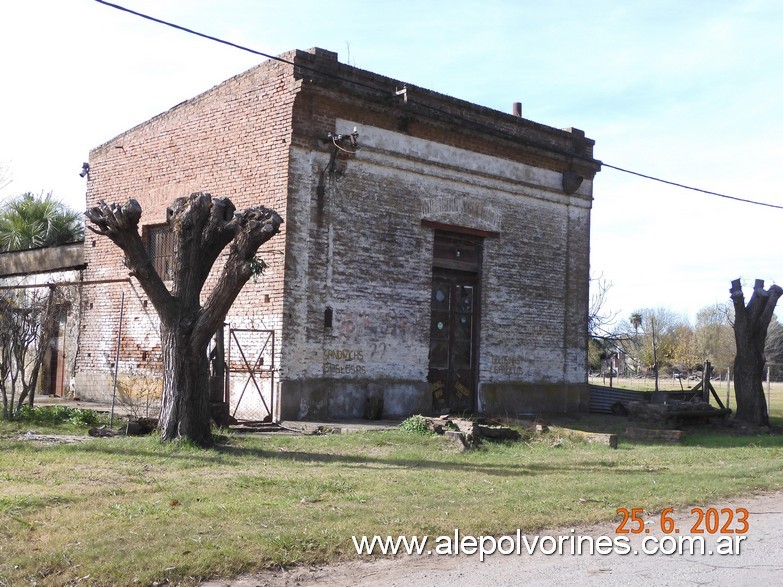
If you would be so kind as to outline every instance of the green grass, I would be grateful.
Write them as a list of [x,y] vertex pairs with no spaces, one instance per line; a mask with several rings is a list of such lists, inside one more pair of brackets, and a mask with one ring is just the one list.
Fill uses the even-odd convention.
[[[465,534],[499,534],[520,528],[524,531],[617,519],[616,508],[642,507],[651,511],[783,487],[783,435],[739,437],[713,432],[691,433],[683,446],[667,446],[621,441],[618,450],[585,443],[556,428],[527,442],[491,444],[460,454],[441,437],[396,431],[317,436],[229,436],[224,444],[205,450],[177,444],[163,445],[153,437],[102,439],[73,444],[45,445],[28,441],[0,440],[0,585],[60,585],[77,583],[91,585],[145,585],[159,580],[192,585],[202,578],[233,575],[255,569],[355,558],[351,535],[450,534],[457,528]],[[570,427],[597,421],[592,418],[574,422]],[[8,430],[0,424],[0,437]]]

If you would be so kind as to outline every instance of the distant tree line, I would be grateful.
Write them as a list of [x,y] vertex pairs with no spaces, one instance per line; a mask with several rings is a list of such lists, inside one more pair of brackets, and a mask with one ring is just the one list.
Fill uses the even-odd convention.
[[[705,361],[710,361],[716,373],[724,374],[729,370],[733,371],[736,348],[734,329],[734,309],[730,303],[707,306],[697,313],[695,324],[691,324],[687,318],[663,307],[638,309],[615,325],[611,332],[593,333],[590,339],[588,356],[589,368],[594,371],[606,370],[609,359],[614,355],[620,356],[621,369],[618,374],[627,376],[644,375],[670,377],[674,374],[689,375],[701,370]],[[771,367],[772,380],[783,380],[783,324],[773,315],[768,331],[765,349],[767,365]]]

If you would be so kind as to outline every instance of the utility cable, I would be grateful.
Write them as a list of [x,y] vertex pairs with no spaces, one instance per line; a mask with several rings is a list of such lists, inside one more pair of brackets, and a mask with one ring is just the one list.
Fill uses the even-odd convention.
[[298,64],[284,58],[266,53],[216,37],[167,21],[103,0],[94,0],[97,2],[104,5],[157,23],[222,44],[256,55],[289,65],[313,72],[342,81],[346,81],[373,91],[378,91],[377,87],[372,86],[353,80],[349,80],[335,74],[313,67],[302,64]]
[[[289,60],[262,52],[167,21],[103,0],[94,0],[99,3],[142,18],[160,24],[253,54],[308,71],[333,79],[375,92],[383,92],[383,89],[351,79],[314,67],[293,62]],[[504,132],[496,128],[452,113],[430,104],[412,100],[406,96],[406,104],[410,104],[436,112],[454,121],[458,121],[473,128],[505,137],[509,140],[535,148],[542,149],[542,145],[530,140]],[[601,163],[590,157],[549,146],[548,150],[573,159],[581,159],[593,164]]]
[[744,203],[746,203],[778,209],[783,209],[783,206],[731,196],[724,194],[694,187],[648,175],[622,168],[602,162],[602,166],[610,168],[618,171],[654,181],[677,187],[707,194]]
[[[383,91],[379,88],[314,67],[298,64],[284,58],[259,51],[167,21],[103,0],[94,0],[100,4],[191,34],[247,52],[256,55],[279,62],[360,87],[374,91]],[[732,196],[663,179],[626,169],[570,152],[551,149],[565,156],[588,160],[601,166],[632,175],[673,186],[743,203],[763,206],[776,209],[783,209],[783,206]],[[465,118],[431,105],[415,101],[415,105],[437,112],[452,119],[459,120],[473,127],[491,131],[497,135],[499,129],[489,127],[479,122]],[[542,147],[531,141],[527,141],[519,137],[508,136],[510,139],[540,148]],[[410,98],[406,96],[406,102],[413,102]],[[335,143],[335,147],[345,150],[340,147]]]

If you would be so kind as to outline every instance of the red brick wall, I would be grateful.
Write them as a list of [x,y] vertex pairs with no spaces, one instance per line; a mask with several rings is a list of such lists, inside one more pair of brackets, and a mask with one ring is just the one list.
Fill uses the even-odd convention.
[[[89,208],[99,200],[122,203],[133,197],[143,206],[142,225],[164,223],[166,207],[176,198],[198,191],[210,192],[214,197],[229,197],[238,210],[260,204],[272,208],[285,217],[287,198],[287,160],[291,137],[291,106],[300,83],[292,78],[290,65],[270,61],[228,80],[101,145],[91,152],[87,204]],[[83,397],[108,398],[118,329],[121,291],[126,293],[120,353],[120,372],[160,370],[160,346],[157,317],[136,280],[130,284],[85,286],[78,387]],[[285,225],[281,233],[264,246],[259,254],[269,266],[257,283],[248,282],[226,320],[235,326],[279,329],[281,321]],[[85,280],[96,280],[128,276],[119,249],[105,237],[87,233]],[[203,291],[210,291],[222,265],[219,258]]]

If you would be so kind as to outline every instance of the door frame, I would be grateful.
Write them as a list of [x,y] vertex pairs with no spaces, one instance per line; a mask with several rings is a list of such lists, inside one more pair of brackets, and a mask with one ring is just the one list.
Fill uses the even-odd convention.
[[[433,260],[430,293],[429,322],[432,329],[432,293],[434,284],[439,277],[448,280],[453,288],[457,280],[463,280],[470,283],[474,290],[472,314],[473,323],[471,329],[471,363],[470,370],[472,374],[470,405],[469,410],[472,414],[478,411],[478,392],[480,357],[480,336],[482,305],[482,270],[484,238],[485,234],[476,234],[477,231],[463,232],[458,230],[444,230],[439,227],[434,232]],[[437,406],[434,395],[437,390],[433,386],[431,400],[433,412],[442,411],[445,407]],[[449,334],[449,368],[452,357],[453,332]],[[450,329],[455,328],[456,312],[450,311]],[[430,378],[431,355],[428,359],[428,381]],[[464,244],[464,254],[460,254],[460,244]],[[447,409],[451,409],[452,403],[449,398]],[[431,346],[432,332],[429,339]]]
[[66,338],[66,331],[68,319],[69,306],[65,304],[58,304],[56,308],[56,313],[53,322],[53,329],[51,338],[49,342],[47,370],[44,381],[48,383],[48,387],[47,392],[56,397],[65,397],[66,349],[67,345]]

